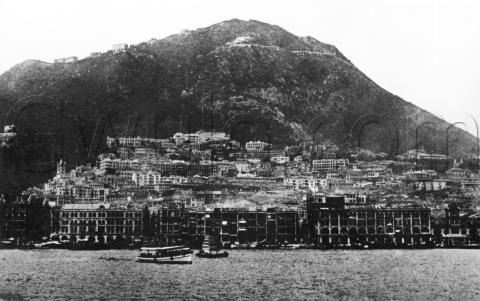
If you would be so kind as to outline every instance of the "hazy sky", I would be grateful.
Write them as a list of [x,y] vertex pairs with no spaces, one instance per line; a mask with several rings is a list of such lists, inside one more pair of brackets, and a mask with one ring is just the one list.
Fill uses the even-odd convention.
[[133,44],[178,33],[183,29],[195,29],[233,18],[258,20],[278,25],[299,36],[310,35],[323,42],[333,44],[361,70],[381,86],[394,94],[450,121],[467,121],[470,131],[474,133],[474,126],[463,112],[468,112],[480,120],[480,1],[397,0],[266,1],[260,0],[220,1],[156,1],[86,0],[74,1],[56,0],[48,1],[0,0],[0,74],[25,59],[38,59],[50,62],[55,58],[71,56],[85,57],[91,52],[108,50],[112,44],[122,42]]

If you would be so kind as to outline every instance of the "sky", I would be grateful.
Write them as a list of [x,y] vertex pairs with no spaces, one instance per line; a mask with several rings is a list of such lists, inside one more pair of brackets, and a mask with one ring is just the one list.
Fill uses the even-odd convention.
[[325,43],[333,44],[362,71],[379,85],[394,94],[425,109],[450,122],[462,121],[467,124],[466,129],[475,134],[475,126],[469,114],[480,120],[480,1],[458,0],[453,1],[435,0],[298,0],[294,1],[246,0],[239,1],[213,0],[192,1],[102,0],[0,0],[0,73],[27,59],[38,59],[49,62],[56,58],[72,56],[85,57],[92,52],[109,50],[114,43],[136,44],[154,38],[162,38],[185,29],[196,29],[234,18],[246,20],[253,19],[277,25],[299,36],[312,36]]

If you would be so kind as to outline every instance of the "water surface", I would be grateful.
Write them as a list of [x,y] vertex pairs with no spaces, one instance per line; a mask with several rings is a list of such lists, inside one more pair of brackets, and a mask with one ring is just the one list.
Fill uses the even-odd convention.
[[195,259],[193,265],[158,265],[133,262],[136,252],[121,250],[93,251],[43,250],[0,250],[0,297],[19,296],[25,299],[56,300],[110,299],[123,300],[163,299],[186,300],[272,300],[459,300],[480,300],[480,250],[433,249],[429,250],[375,250],[341,251],[298,250],[294,251],[266,251],[237,250],[230,252],[230,257],[225,259]]

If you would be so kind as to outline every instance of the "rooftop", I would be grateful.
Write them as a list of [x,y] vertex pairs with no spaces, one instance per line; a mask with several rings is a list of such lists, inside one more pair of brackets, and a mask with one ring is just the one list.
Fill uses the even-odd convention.
[[110,204],[107,204],[100,203],[96,204],[66,204],[61,208],[64,210],[98,210],[102,208],[103,206],[103,209],[108,209],[110,208]]

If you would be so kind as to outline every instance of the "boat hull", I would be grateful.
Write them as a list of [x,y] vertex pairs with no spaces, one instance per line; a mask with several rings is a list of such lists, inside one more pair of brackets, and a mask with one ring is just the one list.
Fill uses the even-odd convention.
[[15,243],[8,241],[6,242],[0,242],[0,249],[14,249],[16,247]]
[[66,248],[66,245],[61,243],[35,243],[33,245],[35,249],[59,249]]
[[224,258],[228,257],[229,253],[225,251],[225,252],[218,253],[200,252],[196,254],[197,257],[202,258]]
[[191,264],[192,262],[192,257],[191,253],[186,255],[181,255],[166,257],[140,257],[142,256],[137,257],[137,261],[140,262],[146,263],[167,264]]

